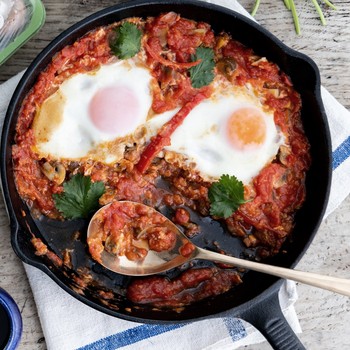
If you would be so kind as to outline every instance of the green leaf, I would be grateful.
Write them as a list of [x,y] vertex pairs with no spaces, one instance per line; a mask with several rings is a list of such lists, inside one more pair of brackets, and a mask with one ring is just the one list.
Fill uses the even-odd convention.
[[141,42],[142,32],[137,28],[136,24],[128,22],[124,22],[124,23],[115,29],[116,34],[116,38],[110,45],[112,51],[117,57],[121,59],[125,59],[130,58],[136,55],[140,50],[141,46]]
[[218,182],[214,182],[209,189],[208,195],[211,203],[210,210],[210,215],[226,218],[230,217],[239,207],[242,204],[248,202],[244,200],[244,187],[242,182],[238,180],[235,176],[222,175]]
[[192,86],[195,88],[200,88],[204,86],[208,85],[213,81],[214,77],[214,69],[215,65],[214,58],[214,52],[211,48],[203,47],[198,47],[196,50],[196,54],[192,56],[192,62],[200,60],[202,61],[199,64],[189,69]]
[[92,182],[90,176],[84,176],[81,174],[76,174],[67,182],[63,184],[64,193],[58,194],[54,194],[53,197],[56,207],[66,219],[87,218],[90,213],[98,208],[99,204],[99,199],[105,191],[105,187],[103,182]]

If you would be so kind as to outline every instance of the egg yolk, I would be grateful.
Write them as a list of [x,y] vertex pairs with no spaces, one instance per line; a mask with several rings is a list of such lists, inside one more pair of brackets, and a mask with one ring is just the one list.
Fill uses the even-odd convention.
[[259,110],[252,108],[241,108],[233,112],[228,120],[227,125],[227,136],[230,143],[233,147],[243,150],[244,149],[255,148],[262,144],[265,140],[266,136],[266,126],[263,115]]
[[140,104],[136,95],[131,89],[125,86],[111,86],[99,90],[93,97],[89,106],[89,115],[95,127],[100,131],[118,136],[124,136],[130,132],[138,125],[138,121],[140,114]]

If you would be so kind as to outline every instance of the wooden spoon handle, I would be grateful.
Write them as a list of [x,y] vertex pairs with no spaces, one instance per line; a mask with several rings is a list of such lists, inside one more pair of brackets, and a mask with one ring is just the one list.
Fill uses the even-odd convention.
[[338,293],[343,295],[350,296],[350,280],[346,279],[322,275],[314,273],[306,272],[285,268],[265,264],[232,257],[198,248],[198,254],[195,259],[201,259],[215,261],[247,269],[272,275],[283,278],[292,280],[327,290]]

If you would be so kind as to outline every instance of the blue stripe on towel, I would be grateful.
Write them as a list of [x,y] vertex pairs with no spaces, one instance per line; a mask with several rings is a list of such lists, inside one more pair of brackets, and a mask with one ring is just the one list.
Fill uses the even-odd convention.
[[332,166],[333,170],[334,170],[347,159],[350,157],[350,135],[346,140],[341,143],[333,153],[333,159]]
[[187,323],[183,324],[159,325],[149,325],[147,324],[138,326],[104,338],[97,341],[88,345],[82,347],[77,350],[110,350],[122,348],[122,347],[133,344],[139,341],[147,339],[169,331],[183,327],[187,325]]
[[[181,323],[183,324],[161,325],[149,325],[147,324],[138,326],[104,338],[82,347],[76,350],[112,350],[121,348],[155,336],[186,326],[189,323]],[[243,324],[239,319],[229,317],[225,317],[223,320],[233,341],[236,341],[248,335],[247,334]]]
[[243,338],[247,336],[247,333],[243,324],[242,321],[236,318],[229,317],[225,317],[223,320],[231,337],[233,341],[236,341]]

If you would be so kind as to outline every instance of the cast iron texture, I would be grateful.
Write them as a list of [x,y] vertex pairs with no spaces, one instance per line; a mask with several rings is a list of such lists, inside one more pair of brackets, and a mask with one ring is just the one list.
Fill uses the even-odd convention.
[[[39,74],[50,62],[54,54],[90,30],[132,16],[144,17],[157,15],[163,12],[174,11],[185,17],[210,23],[217,33],[224,30],[230,33],[233,37],[247,46],[253,48],[256,53],[278,64],[282,70],[290,76],[295,87],[302,96],[302,118],[306,134],[311,144],[312,165],[306,179],[307,195],[304,206],[296,216],[296,225],[291,238],[284,247],[288,253],[278,255],[267,262],[271,264],[286,267],[294,267],[305,252],[318,228],[327,204],[331,179],[331,149],[330,136],[326,117],[320,94],[320,79],[318,69],[311,59],[287,47],[270,33],[254,22],[235,12],[212,4],[194,1],[133,1],[105,9],[81,21],[64,32],[54,40],[38,56],[26,71],[15,92],[11,101],[4,124],[1,146],[1,171],[3,192],[10,219],[13,248],[20,258],[27,263],[37,267],[46,273],[65,290],[77,299],[94,308],[112,316],[139,322],[180,322],[208,317],[229,316],[241,317],[256,326],[267,338],[276,349],[304,349],[283,316],[278,301],[278,293],[282,280],[274,277],[253,272],[246,273],[243,284],[220,296],[202,301],[186,307],[180,312],[170,310],[166,311],[144,306],[135,306],[126,299],[122,288],[128,281],[128,277],[117,275],[108,271],[90,259],[86,251],[84,236],[80,239],[72,239],[73,233],[77,230],[84,232],[87,223],[83,221],[59,223],[48,220],[36,220],[32,218],[28,209],[19,196],[13,178],[13,167],[11,157],[11,147],[14,142],[15,126],[22,101],[35,82]],[[73,269],[59,268],[48,259],[36,256],[30,240],[34,236],[42,238],[53,252],[60,256],[65,248],[73,249]],[[226,234],[217,234],[222,228],[209,222],[205,239],[201,238],[195,242],[203,247],[211,247],[210,240],[216,240],[232,253],[245,256],[251,252],[245,250],[240,240],[233,238]],[[93,283],[82,289],[78,277],[87,272],[93,276]],[[103,299],[100,293],[113,289],[115,297],[110,300]],[[168,276],[173,276],[178,272],[170,272]]]

